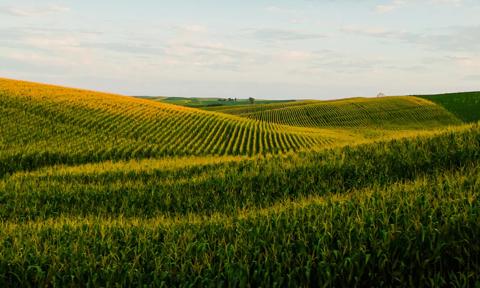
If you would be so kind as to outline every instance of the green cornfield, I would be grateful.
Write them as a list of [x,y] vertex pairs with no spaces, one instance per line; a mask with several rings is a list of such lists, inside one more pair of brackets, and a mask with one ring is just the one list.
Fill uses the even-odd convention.
[[450,111],[458,117],[464,121],[469,122],[475,122],[480,120],[480,92],[466,92],[462,93],[455,93],[435,95],[426,95],[418,96],[424,98],[436,103]]
[[174,287],[178,286],[199,287],[367,287],[388,286],[411,287],[475,287],[479,285],[480,264],[480,122],[468,123],[448,108],[425,99],[410,96],[330,101],[291,102],[216,108],[202,110],[123,96],[11,80],[0,79],[0,287]]

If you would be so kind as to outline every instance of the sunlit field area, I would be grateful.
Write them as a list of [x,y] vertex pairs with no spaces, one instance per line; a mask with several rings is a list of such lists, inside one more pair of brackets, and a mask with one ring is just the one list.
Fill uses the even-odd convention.
[[480,125],[479,93],[426,96],[359,98],[331,101],[299,101],[245,104],[194,108],[165,103],[158,99],[144,99],[0,78],[0,286],[64,287],[141,286],[237,287],[298,286],[338,287],[399,286],[421,287],[426,286],[476,287],[480,271]]

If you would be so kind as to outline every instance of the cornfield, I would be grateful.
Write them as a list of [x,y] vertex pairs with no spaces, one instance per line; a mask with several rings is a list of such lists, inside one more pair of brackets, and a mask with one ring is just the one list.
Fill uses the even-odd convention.
[[54,164],[75,164],[113,160],[141,159],[155,157],[199,155],[252,155],[288,152],[311,148],[315,146],[329,146],[335,138],[346,138],[334,130],[323,133],[315,130],[298,127],[290,127],[221,114],[127,97],[7,80],[0,80],[1,141],[0,168],[0,175],[26,169],[33,169]]
[[397,129],[405,128],[418,129],[431,128],[448,125],[454,125],[462,123],[454,115],[443,108],[428,101],[420,98],[409,96],[401,97],[388,97],[376,99],[365,99],[361,98],[337,101],[305,101],[237,107],[223,107],[211,109],[217,111],[272,123],[276,123],[294,126],[308,127],[339,128],[368,128]]
[[480,263],[480,197],[480,124],[466,124],[445,108],[423,99],[411,97],[342,100],[324,104],[313,101],[273,104],[206,111],[116,95],[8,80],[0,80],[0,166],[0,286],[68,286],[157,286],[161,287],[184,286],[237,286],[328,287],[411,286],[475,287],[479,285]]
[[426,95],[418,96],[424,98],[436,103],[450,111],[454,114],[460,119],[466,122],[475,122],[480,120],[480,92],[466,92],[462,93],[457,93],[434,95]]

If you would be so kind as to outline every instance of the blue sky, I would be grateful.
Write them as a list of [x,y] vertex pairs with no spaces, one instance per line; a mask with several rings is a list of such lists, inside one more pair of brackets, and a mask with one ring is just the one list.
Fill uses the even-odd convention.
[[22,79],[113,92],[128,95],[158,95],[196,97],[225,97],[277,99],[328,99],[358,96],[372,96],[381,91],[388,95],[480,90],[480,0],[297,0],[257,1],[201,0],[155,1],[151,0],[49,1],[0,0],[0,77]]

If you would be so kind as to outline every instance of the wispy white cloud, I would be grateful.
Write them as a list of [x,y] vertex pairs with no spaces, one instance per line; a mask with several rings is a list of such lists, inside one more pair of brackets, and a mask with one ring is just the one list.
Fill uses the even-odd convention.
[[208,32],[208,28],[206,26],[199,24],[186,24],[188,25],[175,26],[174,29],[175,30],[178,32],[189,33],[206,33]]
[[43,15],[63,13],[70,11],[70,8],[60,5],[51,4],[44,6],[0,6],[0,13],[9,15],[14,16],[22,17],[45,16]]
[[359,35],[383,38],[406,38],[412,35],[406,31],[394,30],[388,29],[383,27],[369,26],[348,25],[343,27],[340,29],[342,32]]
[[277,6],[273,6],[273,5],[265,8],[265,11],[269,12],[267,13],[282,14],[297,14],[298,12],[298,11],[293,9]]
[[381,27],[355,26],[346,26],[341,28],[341,31],[351,34],[370,37],[400,41],[411,44],[420,45],[432,49],[442,51],[466,51],[472,53],[478,53],[480,50],[480,25],[474,26],[460,26],[432,29],[428,31],[418,31],[412,32],[404,30],[400,30],[388,29]]
[[328,37],[325,35],[320,33],[302,32],[304,31],[286,29],[266,28],[258,28],[256,29],[248,29],[244,31],[244,35],[251,37],[257,40],[268,42],[294,41],[309,40],[323,38]]
[[378,13],[382,14],[391,12],[401,7],[406,4],[406,1],[402,0],[395,0],[388,4],[378,5],[375,7],[375,11]]
[[[384,4],[376,5],[374,9],[376,13],[383,14],[389,13],[401,8],[409,4],[414,4],[416,0],[391,0],[391,2]],[[459,6],[463,4],[464,0],[428,0],[427,2],[431,5],[438,5],[442,4],[449,5]]]
[[431,3],[436,4],[451,4],[458,5],[463,4],[464,1],[462,0],[431,0]]
[[[245,1],[239,4],[240,9],[232,9],[232,5],[218,5],[218,11],[197,4],[195,14],[185,14],[185,4],[174,1],[167,5],[161,1],[150,1],[144,8],[124,0],[111,11],[93,11],[89,4],[72,1],[55,3],[68,3],[77,17],[57,17],[69,11],[69,7],[40,4],[58,0],[35,1],[27,0],[0,1],[0,34],[0,72],[26,79],[41,78],[48,74],[53,83],[62,77],[89,77],[92,88],[104,87],[104,76],[112,79],[110,87],[119,92],[134,91],[148,87],[149,91],[177,95],[196,96],[206,94],[213,96],[244,96],[250,93],[256,97],[284,95],[306,97],[301,91],[306,91],[309,96],[351,96],[371,88],[377,93],[379,83],[388,83],[386,90],[417,92],[416,87],[437,90],[442,83],[460,83],[469,75],[477,75],[480,69],[480,24],[475,17],[479,9],[478,0],[406,0],[322,1],[318,0],[277,2],[274,6],[267,7],[259,1]],[[455,8],[460,16],[443,17]],[[278,84],[293,85],[291,91]],[[267,83],[262,91],[257,83]],[[436,61],[422,62],[430,56]],[[310,85],[312,90],[301,90]],[[195,6],[196,0],[187,0]],[[220,12],[223,17],[214,17]],[[79,21],[80,17],[90,21]]]

